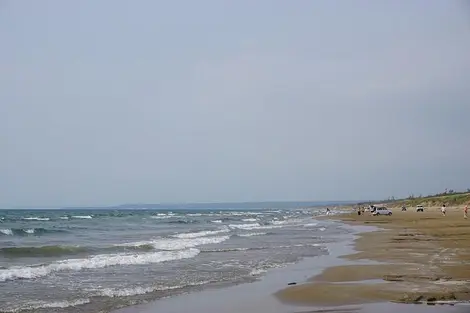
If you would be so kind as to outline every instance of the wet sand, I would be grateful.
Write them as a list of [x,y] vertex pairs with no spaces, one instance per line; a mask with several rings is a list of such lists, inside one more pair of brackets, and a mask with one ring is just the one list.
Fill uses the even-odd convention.
[[[289,282],[305,282],[313,275],[319,274],[329,266],[334,265],[343,265],[356,262],[339,258],[339,256],[354,252],[352,244],[353,234],[332,236],[338,242],[328,243],[329,254],[305,259],[298,263],[282,268],[272,269],[261,280],[251,283],[238,285],[224,288],[208,289],[201,291],[158,300],[150,303],[134,306],[114,311],[114,313],[151,313],[155,312],[178,313],[196,312],[217,313],[277,313],[310,312],[317,310],[331,310],[320,306],[299,306],[279,301],[273,294],[286,287]],[[373,231],[376,227],[353,226],[343,226],[356,234],[360,232]],[[357,306],[339,309],[355,312],[360,312],[361,307]],[[338,223],[333,221],[324,221],[325,226],[331,223]]]
[[[340,283],[344,285],[354,284],[363,285],[366,289],[372,284],[382,281],[379,275],[369,270],[376,267],[379,262],[367,259],[363,259],[352,257],[358,253],[354,248],[354,240],[360,241],[363,236],[376,234],[377,227],[364,226],[359,223],[343,227],[354,230],[354,234],[338,235],[337,242],[328,244],[329,255],[310,258],[284,268],[271,270],[262,280],[253,283],[240,285],[224,288],[210,289],[199,292],[189,293],[115,311],[114,313],[149,313],[153,312],[182,313],[190,312],[225,313],[312,313],[328,312],[345,313],[394,313],[400,310],[412,313],[462,313],[470,311],[470,306],[442,306],[414,305],[388,302],[377,298],[373,301],[367,298],[355,298],[354,294],[348,298],[339,297],[333,290],[328,288],[313,290],[309,287],[328,281],[329,286]],[[296,290],[295,294],[306,296],[306,293],[298,292],[297,288],[308,286],[310,295],[297,301],[283,299],[278,295],[288,290]],[[308,298],[313,294],[323,294],[328,301],[319,301],[316,295],[313,302]],[[297,286],[286,289],[288,282],[298,282]],[[330,223],[339,223],[330,219],[321,222]],[[339,270],[343,273],[339,275],[332,273]],[[356,267],[354,271],[347,270],[352,266]],[[312,275],[316,275],[312,281]],[[350,257],[341,257],[346,255]]]
[[[400,209],[393,209],[393,216],[371,216],[368,212],[364,215],[351,214],[329,217],[354,225],[372,225],[382,228],[376,232],[361,234],[355,242],[357,252],[341,257],[350,261],[373,260],[376,264],[352,264],[330,267],[314,277],[307,283],[287,288],[277,293],[278,298],[285,302],[297,304],[331,306],[385,302],[389,301],[403,303],[451,303],[470,301],[470,219],[465,220],[461,209],[448,209],[446,217],[442,216],[438,208],[431,208],[422,213],[411,210],[402,213]],[[470,310],[467,305],[466,310]]]

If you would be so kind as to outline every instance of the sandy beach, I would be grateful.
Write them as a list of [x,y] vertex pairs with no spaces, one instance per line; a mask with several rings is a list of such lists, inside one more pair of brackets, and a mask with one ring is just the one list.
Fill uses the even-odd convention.
[[[253,283],[201,291],[163,299],[150,303],[118,310],[113,313],[147,313],[159,311],[173,313],[182,313],[190,311],[228,313],[240,312],[275,313],[295,312],[300,313],[327,312],[342,312],[367,313],[378,312],[391,313],[400,310],[416,313],[462,313],[468,311],[469,306],[464,303],[457,303],[458,300],[466,299],[469,294],[467,281],[468,269],[463,262],[465,242],[461,240],[458,254],[453,255],[457,250],[442,254],[442,265],[435,258],[430,264],[423,255],[433,256],[448,248],[434,244],[434,240],[414,240],[410,238],[428,238],[417,229],[407,225],[418,223],[413,221],[423,219],[427,224],[436,219],[433,223],[440,221],[440,215],[433,212],[418,215],[410,210],[408,215],[399,213],[391,217],[377,217],[346,214],[320,218],[320,222],[326,227],[332,223],[343,226],[350,233],[337,236],[335,242],[328,244],[329,254],[306,259],[296,264],[271,271],[262,279]],[[457,214],[451,213],[445,223],[446,227],[460,229],[454,225],[466,225]],[[409,303],[433,300],[439,301],[446,300],[450,305],[414,305]],[[296,282],[296,286],[286,287],[289,282]],[[436,224],[433,228],[443,230]],[[393,238],[398,238],[398,243],[393,242]],[[394,225],[383,227],[390,222]],[[404,243],[402,238],[407,238]]]
[[277,297],[283,301],[296,304],[331,306],[386,302],[413,303],[446,303],[467,302],[470,298],[470,219],[464,219],[462,208],[449,208],[446,216],[442,216],[438,207],[426,208],[424,212],[417,212],[413,209],[403,212],[398,208],[393,208],[393,216],[373,216],[369,213],[359,216],[355,213],[327,217],[354,225],[365,225],[378,226],[380,230],[362,234],[354,241],[357,252],[341,257],[350,260],[370,260],[365,264],[336,266],[330,267],[312,278],[307,283],[293,286],[276,293]]

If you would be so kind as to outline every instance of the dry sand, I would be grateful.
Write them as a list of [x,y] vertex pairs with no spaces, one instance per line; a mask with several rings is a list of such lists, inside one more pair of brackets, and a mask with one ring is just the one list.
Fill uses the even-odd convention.
[[307,283],[287,288],[276,294],[282,301],[305,304],[333,306],[391,301],[408,303],[427,302],[451,302],[459,300],[470,300],[470,219],[464,220],[462,208],[448,208],[446,217],[441,215],[439,208],[429,208],[422,212],[417,212],[413,209],[403,212],[398,208],[393,208],[393,216],[372,216],[368,213],[360,216],[354,213],[328,217],[356,225],[369,225],[379,227],[383,230],[361,234],[356,241],[356,253],[343,257],[352,260],[374,260],[381,263],[366,265],[351,265],[330,267]]

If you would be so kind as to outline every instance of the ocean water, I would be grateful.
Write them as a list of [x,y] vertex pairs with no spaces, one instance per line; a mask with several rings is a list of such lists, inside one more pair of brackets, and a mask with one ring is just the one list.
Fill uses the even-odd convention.
[[282,267],[305,258],[328,254],[327,246],[333,235],[340,233],[341,229],[331,223],[316,220],[315,216],[324,214],[324,210],[315,208],[305,209],[172,209],[121,209],[20,210],[0,210],[0,312],[104,312],[126,306],[205,288],[214,288],[253,281],[259,278],[271,268]]

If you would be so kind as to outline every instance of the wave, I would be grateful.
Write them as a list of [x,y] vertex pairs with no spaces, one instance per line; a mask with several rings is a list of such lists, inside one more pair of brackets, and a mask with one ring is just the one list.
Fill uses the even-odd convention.
[[320,247],[323,245],[319,244],[295,244],[291,245],[286,245],[270,246],[250,247],[228,248],[205,249],[201,249],[201,253],[209,253],[228,252],[251,251],[265,250],[272,249],[281,249],[297,247]]
[[215,230],[211,230],[195,232],[186,233],[182,233],[174,235],[173,237],[184,239],[188,239],[202,237],[219,234],[222,233],[226,233],[230,231],[228,228],[221,228],[223,229]]
[[303,227],[314,227],[318,225],[318,223],[306,223],[308,224],[304,224]]
[[288,222],[280,221],[280,222],[267,225],[261,225],[258,223],[238,224],[229,224],[228,226],[233,229],[248,230],[263,230],[280,228],[288,226],[292,226],[295,224],[290,224],[290,222]]
[[[140,251],[144,252],[154,250],[157,248],[149,242],[140,242],[142,243],[118,245],[107,247],[102,247],[100,248],[94,247],[74,246],[58,245],[41,246],[11,247],[0,248],[0,256],[13,257],[17,258],[22,257],[53,257],[69,255],[74,255],[86,253],[92,254],[105,253],[116,253],[123,252]],[[205,242],[200,242],[187,244],[181,249],[175,249],[179,250],[196,246]],[[207,240],[206,242],[213,243],[221,240]],[[168,251],[172,249],[164,249]]]
[[258,223],[251,223],[249,224],[230,224],[229,227],[231,228],[247,230],[255,229],[260,227],[262,226]]
[[59,233],[65,233],[68,231],[62,230],[57,230],[41,228],[27,228],[23,229],[17,228],[12,228],[8,229],[0,229],[0,237],[1,235],[12,236],[26,236],[30,235],[39,236],[48,234]]
[[10,247],[0,248],[0,255],[12,257],[32,257],[37,256],[46,257],[66,255],[71,255],[76,254],[87,251],[87,249],[83,247],[75,246],[70,246],[50,245],[52,246],[28,247]]
[[194,220],[172,220],[174,221],[169,221],[165,223],[172,224],[195,224],[200,223],[200,221]]
[[254,233],[239,234],[237,235],[241,237],[245,237],[258,236],[267,235],[267,233],[259,232],[252,232]]
[[242,221],[247,222],[255,222],[258,220],[255,218],[244,218],[246,219],[242,219]]
[[13,236],[11,235],[13,235],[13,231],[10,229],[0,229],[0,234],[7,235]]
[[90,219],[94,218],[90,215],[77,215],[75,216],[71,216],[72,218],[77,219]]
[[249,275],[252,276],[258,276],[263,274],[267,272],[268,269],[262,268],[256,268],[252,270]]
[[159,215],[154,215],[150,216],[150,218],[155,219],[169,219],[174,217],[175,216]]
[[213,223],[222,223],[222,220],[212,220],[214,221],[210,221]]
[[268,249],[265,247],[254,247],[250,248],[246,247],[241,247],[239,248],[227,248],[211,249],[207,249],[201,250],[201,253],[208,253],[227,252],[231,252],[244,251],[255,250],[259,250]]
[[99,296],[112,297],[122,297],[140,295],[158,291],[181,289],[189,287],[205,285],[211,283],[218,281],[212,281],[203,281],[185,284],[181,285],[169,286],[158,286],[144,287],[138,286],[126,288],[105,288],[98,291]]
[[270,222],[270,224],[275,225],[286,225],[290,224],[290,225],[298,223],[300,223],[303,221],[300,219],[295,219],[297,218],[292,219],[288,219],[288,216],[284,216],[284,220],[278,221],[280,220],[274,220]]
[[36,310],[40,309],[49,308],[53,309],[56,308],[64,309],[65,308],[77,306],[90,303],[90,299],[79,299],[67,301],[68,300],[56,301],[52,302],[40,301],[36,301],[24,304],[20,306],[10,309],[0,311],[6,313],[14,313],[24,311]]
[[134,247],[138,248],[147,247],[151,247],[155,249],[167,251],[180,250],[197,247],[198,246],[210,244],[217,244],[227,240],[231,237],[228,236],[221,236],[217,237],[206,237],[174,239],[164,238],[150,241],[138,242],[123,244],[118,246],[125,247]]
[[47,265],[35,266],[13,267],[6,269],[0,270],[0,282],[19,279],[32,279],[46,276],[54,272],[71,271],[80,271],[84,269],[104,268],[109,267],[123,265],[140,265],[158,263],[196,257],[201,252],[197,249],[191,248],[190,249],[175,251],[163,251],[151,253],[137,254],[119,254],[97,255],[89,258],[77,259],[71,259],[55,262]]
[[25,220],[36,221],[49,221],[50,219],[51,218],[43,217],[24,217],[21,219]]

